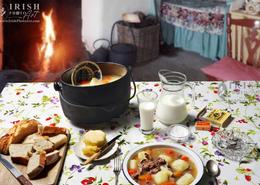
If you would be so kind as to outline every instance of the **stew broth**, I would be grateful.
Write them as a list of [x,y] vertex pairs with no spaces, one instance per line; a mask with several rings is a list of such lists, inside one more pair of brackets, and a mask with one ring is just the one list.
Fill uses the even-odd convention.
[[138,184],[143,185],[187,185],[191,183],[196,178],[197,174],[197,169],[193,161],[187,156],[180,153],[169,147],[156,147],[151,148],[147,148],[141,151],[140,151],[131,158],[128,164],[128,173]]
[[121,77],[117,75],[105,75],[101,77],[103,78],[99,80],[95,78],[94,78],[90,81],[81,81],[80,84],[82,86],[94,86],[101,85],[105,84],[110,83],[119,79]]

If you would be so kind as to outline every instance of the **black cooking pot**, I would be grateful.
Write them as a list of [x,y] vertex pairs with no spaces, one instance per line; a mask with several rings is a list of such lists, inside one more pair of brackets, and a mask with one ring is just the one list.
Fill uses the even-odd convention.
[[[93,47],[95,50],[91,56],[91,59],[96,62],[107,62],[109,59],[109,51],[110,41],[106,39],[100,38],[102,39],[98,39],[94,41],[93,46]],[[100,41],[108,43],[107,44],[107,47],[105,47],[102,45],[101,47],[97,48],[96,45],[98,42],[102,42]]]
[[[135,93],[130,97],[131,89],[130,85],[131,73],[129,69],[122,65],[114,63],[97,63],[101,70],[103,75],[116,75],[121,77],[119,79],[109,83],[101,85],[93,86],[78,86],[72,85],[71,80],[71,75],[73,71],[73,67],[69,69],[63,73],[59,82],[54,83],[55,90],[60,92],[64,99],[72,104],[78,105],[91,106],[101,106],[115,104],[119,102],[127,102],[134,97]],[[135,88],[135,83],[134,86]]]
[[109,121],[113,118],[119,117],[125,110],[127,110],[129,102],[128,101],[118,102],[115,104],[106,105],[100,106],[89,106],[79,105],[73,104],[69,102],[63,97],[61,93],[60,94],[60,100],[63,111],[66,117],[71,120],[74,124],[80,127],[85,127],[90,125],[88,124],[96,124],[104,122]]
[[111,32],[111,36],[110,41],[111,43],[109,57],[109,61],[113,61],[113,62],[121,64],[127,66],[131,66],[135,64],[137,59],[137,49],[135,41],[135,37],[132,28],[129,26],[130,31],[132,36],[133,42],[135,44],[125,43],[113,43],[113,35],[114,29],[117,24],[122,23],[122,21],[118,21],[113,24]]

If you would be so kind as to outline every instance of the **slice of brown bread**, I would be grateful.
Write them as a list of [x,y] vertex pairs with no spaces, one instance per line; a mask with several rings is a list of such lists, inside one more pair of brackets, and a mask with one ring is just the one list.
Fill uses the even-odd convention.
[[67,136],[63,134],[58,134],[58,135],[51,137],[49,137],[49,141],[53,143],[54,145],[54,149],[57,149],[64,145],[66,142],[67,144]]
[[12,162],[20,164],[27,165],[28,161],[29,161],[29,157],[31,156],[33,148],[33,144],[11,144],[9,147],[9,151]]
[[33,133],[35,134],[32,134],[26,137],[22,143],[30,143],[34,144],[35,142],[35,140],[40,139],[45,139],[45,138],[37,133]]
[[54,150],[53,152],[46,154],[46,166],[50,165],[56,162],[61,158],[60,153],[58,150]]
[[45,139],[39,138],[41,139],[35,139],[35,143],[33,144],[33,148],[37,151],[39,152],[44,151],[48,153],[48,152],[52,152],[54,149],[54,144],[51,142]]
[[34,153],[30,159],[29,160],[27,168],[27,174],[30,179],[33,179],[37,177],[43,170],[45,166],[46,162],[46,154],[45,152],[42,152],[38,153]]

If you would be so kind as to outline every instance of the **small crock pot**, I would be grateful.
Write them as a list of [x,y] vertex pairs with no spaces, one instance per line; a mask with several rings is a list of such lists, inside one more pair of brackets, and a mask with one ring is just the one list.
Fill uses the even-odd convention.
[[59,82],[55,82],[54,85],[55,90],[60,92],[60,93],[65,100],[72,104],[78,105],[91,106],[102,106],[107,105],[118,104],[118,102],[127,102],[135,96],[135,92],[130,98],[131,88],[130,84],[131,78],[131,73],[129,69],[124,66],[120,64],[114,63],[109,63],[97,63],[101,70],[103,75],[116,75],[121,77],[119,79],[109,83],[101,85],[93,86],[76,86],[72,85],[71,80],[71,75],[73,71],[73,67],[69,69],[62,74]]

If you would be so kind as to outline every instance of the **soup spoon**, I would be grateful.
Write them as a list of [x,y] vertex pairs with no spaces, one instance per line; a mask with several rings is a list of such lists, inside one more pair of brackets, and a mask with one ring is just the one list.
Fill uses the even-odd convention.
[[218,164],[213,160],[209,160],[206,164],[206,168],[207,174],[212,178],[210,179],[214,179],[213,182],[214,185],[217,185],[218,184],[217,181],[216,177],[220,174],[220,170]]
[[213,160],[209,160],[206,164],[206,170],[209,176],[213,177],[217,177],[220,173],[220,170],[218,165],[217,162],[216,162]]

